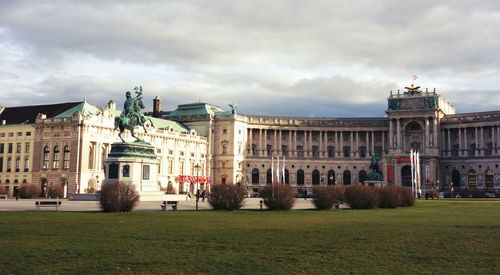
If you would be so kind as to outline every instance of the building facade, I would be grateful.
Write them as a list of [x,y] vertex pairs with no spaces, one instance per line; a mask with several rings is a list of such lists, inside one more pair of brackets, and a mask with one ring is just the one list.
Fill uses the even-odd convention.
[[335,184],[351,184],[364,182],[369,172],[370,159],[373,154],[379,156],[385,183],[411,187],[410,150],[418,151],[420,158],[420,180],[422,189],[438,189],[472,193],[476,192],[489,193],[500,192],[500,129],[500,111],[456,114],[453,105],[436,92],[410,86],[404,92],[390,93],[387,102],[386,116],[367,118],[308,118],[237,114],[235,110],[227,111],[206,103],[183,104],[171,112],[157,112],[160,116],[180,122],[206,136],[209,142],[208,159],[211,175],[216,183],[242,183],[252,192],[267,184],[279,181],[289,184],[298,190]]
[[[274,182],[285,182],[299,191],[319,186],[363,183],[370,171],[370,159],[374,154],[381,159],[381,168],[385,184],[412,187],[410,150],[418,151],[420,156],[420,181],[423,189],[435,189],[474,193],[500,193],[500,111],[456,114],[453,105],[436,92],[410,86],[403,91],[390,92],[384,117],[356,118],[312,118],[238,114],[233,106],[228,110],[206,103],[181,104],[174,111],[161,111],[160,97],[154,99],[152,112],[147,115],[146,131],[136,130],[139,136],[156,147],[157,157],[160,163],[159,184],[165,190],[169,188],[176,193],[194,192],[197,188],[206,189],[209,183],[244,184],[250,192],[257,192],[259,188]],[[39,185],[42,192],[50,185],[59,184],[66,187],[67,193],[89,193],[97,191],[106,175],[103,165],[112,143],[119,141],[114,126],[114,118],[120,114],[112,100],[102,108],[83,102],[48,105],[0,108],[0,189],[11,193],[25,182]],[[32,116],[14,116],[21,110]]]

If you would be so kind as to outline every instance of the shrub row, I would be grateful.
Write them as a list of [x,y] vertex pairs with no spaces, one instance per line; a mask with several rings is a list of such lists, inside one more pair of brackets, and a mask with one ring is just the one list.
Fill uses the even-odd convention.
[[244,200],[246,196],[246,189],[242,186],[237,184],[237,185],[216,184],[212,186],[210,195],[208,201],[214,210],[236,210],[240,209],[243,205]]
[[400,206],[406,207],[414,205],[415,199],[410,189],[394,186],[385,186],[380,188],[362,185],[352,185],[347,187],[341,186],[337,186],[322,188],[317,188],[313,189],[314,193],[314,198],[313,203],[317,209],[330,209],[338,201],[344,201],[353,209],[370,209],[378,207],[381,208],[394,208]]
[[295,193],[293,189],[289,185],[283,184],[274,184],[266,186],[260,190],[260,195],[263,199],[265,205],[268,209],[273,210],[290,210],[293,206],[295,202]]

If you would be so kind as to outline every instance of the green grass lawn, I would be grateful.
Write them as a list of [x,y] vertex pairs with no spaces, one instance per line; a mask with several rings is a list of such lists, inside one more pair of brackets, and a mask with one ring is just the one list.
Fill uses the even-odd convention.
[[366,210],[332,210],[328,211],[298,210],[285,212],[257,211],[237,211],[233,212],[213,211],[137,212],[122,214],[55,212],[0,212],[0,273],[184,273],[250,274],[263,273],[283,274],[294,273],[395,273],[399,274],[414,273],[500,273],[500,201],[441,200],[437,201],[419,201],[416,207],[407,208]]

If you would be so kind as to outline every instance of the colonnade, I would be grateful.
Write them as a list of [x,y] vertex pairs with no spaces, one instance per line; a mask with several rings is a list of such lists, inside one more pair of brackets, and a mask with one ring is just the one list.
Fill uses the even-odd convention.
[[448,157],[484,156],[495,155],[495,156],[500,155],[498,148],[500,141],[500,125],[488,125],[486,126],[462,126],[451,128],[446,128],[441,130],[442,142],[442,155]]

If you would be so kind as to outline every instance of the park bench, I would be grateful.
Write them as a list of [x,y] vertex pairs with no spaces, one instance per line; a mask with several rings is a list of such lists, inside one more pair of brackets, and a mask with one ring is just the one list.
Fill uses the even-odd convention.
[[40,209],[40,207],[55,207],[57,212],[58,210],[58,209],[61,205],[61,201],[59,200],[41,200],[39,201],[35,201],[35,207],[36,205],[38,212]]
[[0,194],[0,199],[8,199],[8,196],[5,194]]
[[163,201],[163,202],[160,206],[162,211],[166,211],[168,205],[172,205],[172,210],[177,210],[177,207],[178,201]]

